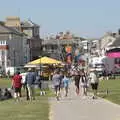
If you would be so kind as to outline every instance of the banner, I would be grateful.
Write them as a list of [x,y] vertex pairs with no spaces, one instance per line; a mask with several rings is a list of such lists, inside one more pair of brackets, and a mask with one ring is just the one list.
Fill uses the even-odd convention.
[[67,46],[65,47],[66,55],[66,62],[69,64],[73,63],[72,62],[72,47],[71,46]]

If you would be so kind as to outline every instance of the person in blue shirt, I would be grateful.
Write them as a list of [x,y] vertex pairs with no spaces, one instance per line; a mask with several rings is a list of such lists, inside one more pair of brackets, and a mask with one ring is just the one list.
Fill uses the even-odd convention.
[[31,68],[30,69],[29,67],[28,72],[25,77],[25,85],[27,86],[29,98],[31,100],[35,100],[35,93],[34,86],[36,78],[36,73],[34,72],[35,70]]
[[69,96],[68,95],[68,91],[69,87],[70,79],[68,76],[69,75],[65,75],[63,79],[63,83],[65,91],[65,97]]

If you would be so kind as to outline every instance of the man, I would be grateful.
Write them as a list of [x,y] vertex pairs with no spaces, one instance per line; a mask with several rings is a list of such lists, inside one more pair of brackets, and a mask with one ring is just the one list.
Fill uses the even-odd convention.
[[34,85],[36,78],[35,72],[32,72],[34,71],[30,68],[29,67],[28,72],[25,78],[25,84],[27,85],[28,93],[30,100],[35,100],[35,96]]
[[29,97],[27,85],[26,86],[25,80],[27,73],[27,72],[19,74],[22,76],[22,84],[24,89],[26,93],[26,99],[29,100],[30,98]]
[[17,73],[13,76],[12,81],[12,85],[15,91],[14,96],[15,97],[17,101],[19,101],[21,96],[21,90],[22,84],[21,79],[22,81],[22,76],[20,76],[20,72],[15,72]]
[[99,78],[98,80],[96,70],[92,70],[91,69],[90,74],[89,78],[90,76],[90,81],[93,92],[93,98],[92,96],[93,99],[97,98],[97,91],[99,82]]

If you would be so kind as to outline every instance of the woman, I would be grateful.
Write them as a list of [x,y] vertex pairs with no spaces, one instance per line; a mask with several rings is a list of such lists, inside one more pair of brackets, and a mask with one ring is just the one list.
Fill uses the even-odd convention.
[[76,69],[75,72],[74,76],[75,80],[76,92],[77,95],[79,95],[80,91],[80,86],[79,88],[80,81],[80,77],[79,70]]
[[88,82],[86,74],[83,68],[80,73],[80,82],[82,93],[83,96],[87,96],[87,82]]
[[68,76],[69,75],[65,75],[63,79],[63,83],[65,91],[65,97],[69,96],[68,95],[68,91],[69,87],[70,79]]
[[61,77],[58,70],[56,70],[53,75],[52,79],[55,91],[57,100],[59,100],[60,92],[59,90],[60,86]]
[[22,80],[22,75],[21,77],[20,72],[18,72],[13,76],[12,81],[12,85],[14,89],[14,93],[15,91],[14,96],[17,101],[19,101],[21,94]]

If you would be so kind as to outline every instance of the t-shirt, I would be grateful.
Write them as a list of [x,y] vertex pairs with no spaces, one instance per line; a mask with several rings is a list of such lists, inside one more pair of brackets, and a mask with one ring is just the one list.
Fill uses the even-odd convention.
[[25,82],[25,78],[27,74],[27,71],[26,73],[22,73],[20,74],[22,77],[22,84],[26,83]]
[[97,75],[93,72],[91,72],[89,78],[90,76],[90,82],[93,83],[98,83],[99,82],[99,78],[98,80]]
[[21,88],[22,86],[21,79],[22,81],[22,76],[19,75],[15,75],[12,80],[13,80],[13,87],[17,88]]
[[36,79],[36,75],[35,72],[28,72],[25,78],[25,83],[29,85],[33,85]]
[[52,78],[53,84],[55,86],[60,85],[60,75],[58,74],[54,74]]
[[69,83],[69,78],[65,77],[64,76],[63,81],[64,87],[68,87]]

